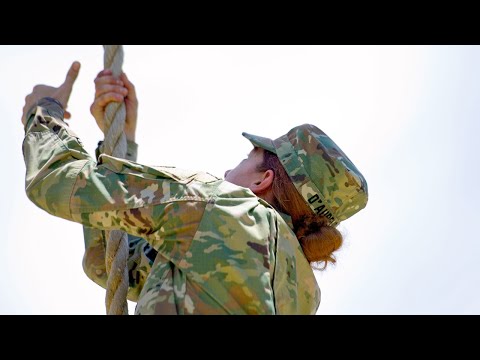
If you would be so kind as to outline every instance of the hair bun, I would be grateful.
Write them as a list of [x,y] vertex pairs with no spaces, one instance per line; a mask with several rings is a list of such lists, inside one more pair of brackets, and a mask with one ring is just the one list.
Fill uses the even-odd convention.
[[318,269],[325,269],[328,263],[328,262],[335,263],[336,261],[333,252],[340,248],[343,242],[342,234],[334,227],[328,225],[328,220],[326,217],[313,214],[302,216],[295,224],[295,231],[304,253],[307,259],[310,263],[324,263],[323,266],[318,265]]

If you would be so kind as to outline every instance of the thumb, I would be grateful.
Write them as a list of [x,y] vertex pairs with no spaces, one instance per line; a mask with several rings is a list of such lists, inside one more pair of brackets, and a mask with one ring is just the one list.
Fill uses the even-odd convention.
[[74,61],[76,62],[73,62],[70,68],[67,73],[66,78],[63,84],[62,83],[62,87],[66,87],[67,89],[71,91],[73,87],[73,85],[78,76],[80,68],[80,64],[78,61]]

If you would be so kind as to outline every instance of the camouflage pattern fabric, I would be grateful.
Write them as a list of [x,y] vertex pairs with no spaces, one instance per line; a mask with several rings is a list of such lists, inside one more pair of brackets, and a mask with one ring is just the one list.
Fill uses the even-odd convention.
[[275,140],[246,133],[242,133],[254,145],[270,151],[277,155],[286,171],[299,192],[313,211],[317,214],[326,216],[330,221],[330,225],[335,226],[340,222],[345,220],[364,208],[368,200],[368,189],[366,179],[347,156],[333,140],[321,130],[310,124],[303,124],[292,129],[285,135]]
[[129,234],[130,258],[128,263],[130,280],[129,299],[137,302],[135,314],[314,314],[320,303],[320,292],[313,272],[291,228],[291,220],[287,215],[276,212],[268,203],[257,197],[248,189],[234,185],[207,173],[187,171],[171,167],[154,167],[142,165],[130,160],[100,155],[97,161],[86,152],[78,138],[63,120],[63,109],[54,102],[43,100],[29,112],[23,148],[26,170],[26,193],[30,200],[48,213],[83,225],[86,249],[83,263],[86,274],[99,285],[106,287],[104,230],[121,229]]

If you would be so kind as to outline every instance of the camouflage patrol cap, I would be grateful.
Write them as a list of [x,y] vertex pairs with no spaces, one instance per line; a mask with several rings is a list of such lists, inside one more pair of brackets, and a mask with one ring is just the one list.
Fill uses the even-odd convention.
[[314,213],[326,216],[331,221],[331,225],[336,226],[340,222],[350,217],[365,207],[368,199],[368,192],[366,180],[360,172],[342,150],[321,130],[310,124],[303,124],[292,129],[286,134],[274,140],[246,133],[241,133],[256,146],[271,151],[277,155],[290,178],[301,195]]

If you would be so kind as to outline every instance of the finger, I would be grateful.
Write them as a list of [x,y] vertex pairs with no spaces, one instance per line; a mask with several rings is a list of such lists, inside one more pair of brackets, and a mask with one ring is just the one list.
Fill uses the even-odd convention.
[[113,92],[109,92],[109,93],[104,94],[95,99],[94,103],[94,107],[97,108],[101,109],[105,108],[108,103],[113,102],[121,102],[125,99],[124,98],[123,96]]
[[134,100],[136,100],[137,99],[136,94],[136,90],[134,85],[130,81],[125,73],[122,73],[120,78],[123,82],[128,91],[128,95],[129,99]]
[[128,92],[127,88],[117,85],[104,84],[106,85],[96,86],[95,93],[95,98],[96,98],[106,93],[110,92],[114,92],[124,97],[127,96]]
[[105,76],[95,78],[94,81],[95,85],[97,86],[99,85],[110,84],[123,86],[124,84],[121,80],[117,79],[114,77],[110,75],[103,75]]
[[112,70],[110,69],[105,69],[101,71],[97,74],[97,77],[101,77],[106,75],[110,75],[112,74]]
[[73,87],[73,85],[78,76],[80,68],[80,63],[76,60],[71,66],[68,72],[67,73],[66,78],[63,85],[64,86],[71,90]]
[[67,111],[64,111],[64,119],[70,119],[71,117],[71,113]]

